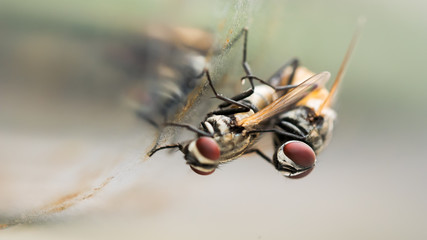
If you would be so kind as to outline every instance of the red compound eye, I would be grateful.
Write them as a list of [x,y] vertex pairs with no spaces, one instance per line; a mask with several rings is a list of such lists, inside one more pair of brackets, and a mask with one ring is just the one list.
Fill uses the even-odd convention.
[[200,137],[196,142],[196,146],[200,154],[206,158],[214,161],[219,159],[220,155],[220,151],[219,147],[217,143],[213,138],[207,137]]
[[[290,159],[295,163],[300,166],[306,168],[311,167],[315,164],[316,156],[313,150],[310,146],[303,142],[297,141],[291,141],[286,143],[283,149],[283,153]],[[292,178],[301,178],[306,176],[314,169],[312,168],[298,175],[290,177]]]
[[[208,175],[212,174],[215,170],[218,163],[217,161],[220,156],[220,149],[218,144],[213,138],[207,137],[201,137],[196,140],[196,146],[197,150],[200,155],[199,156],[195,155],[195,156],[199,164],[190,165],[191,169],[196,173],[200,175]],[[200,157],[201,154],[203,158]]]

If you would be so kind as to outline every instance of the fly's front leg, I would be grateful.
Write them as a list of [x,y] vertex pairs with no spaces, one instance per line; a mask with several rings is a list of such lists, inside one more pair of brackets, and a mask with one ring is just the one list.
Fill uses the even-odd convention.
[[272,164],[273,162],[271,158],[270,158],[258,149],[251,149],[247,151],[244,154],[256,153],[261,157],[268,162]]
[[[251,149],[247,151],[246,150],[245,154],[254,153],[256,153],[265,160],[269,163],[273,165],[278,171],[284,171],[289,172],[292,174],[294,174],[298,172],[296,169],[288,166],[282,166],[272,159],[267,156],[262,152],[258,149]],[[305,168],[304,170],[306,170]]]
[[[244,70],[247,75],[252,75],[252,74],[249,63],[247,61],[247,50],[248,34],[248,30],[247,28],[243,28],[242,33],[243,31],[244,36],[243,49],[243,53],[242,66]],[[253,84],[251,84],[252,86],[253,89]]]
[[[244,81],[246,79],[252,80],[256,80],[272,88],[276,91],[280,91],[287,90],[282,94],[284,94],[290,89],[297,87],[299,85],[292,85],[296,71],[299,65],[299,63],[298,59],[294,58],[287,62],[281,67],[270,77],[268,81],[265,81],[257,77],[252,75],[248,75],[241,78],[241,81]],[[284,77],[287,75],[289,75],[288,79],[287,79],[286,83],[282,82]]]
[[[242,34],[244,36],[243,49],[243,53],[242,66],[250,83],[251,87],[251,88],[231,98],[232,100],[237,101],[241,100],[248,97],[253,94],[255,86],[254,87],[253,81],[254,77],[252,74],[250,66],[248,62],[247,61],[247,50],[248,34],[248,30],[245,26],[245,28],[243,28],[241,32],[236,38],[236,40],[241,37]],[[232,104],[226,102],[225,102],[218,107],[222,108],[226,107]]]
[[[246,79],[250,80],[251,88],[243,93],[236,96],[232,98],[232,99],[237,101],[249,96],[253,93],[254,87],[253,80],[257,80],[264,84],[268,85],[276,90],[287,90],[293,88],[291,84],[294,78],[296,70],[299,66],[299,59],[294,58],[287,62],[281,67],[270,77],[268,81],[265,81],[253,75],[249,64],[247,61],[247,55],[248,33],[248,29],[246,26],[231,42],[226,48],[227,50],[231,48],[234,44],[234,42],[240,39],[242,35],[244,36],[243,45],[243,51],[242,66],[246,74],[247,75],[241,78],[242,81]],[[290,68],[290,74],[287,83],[283,84],[281,81],[285,72]],[[290,87],[287,86],[290,85]]]
[[233,115],[239,113],[245,112],[249,111],[245,108],[240,108],[240,107],[238,108],[230,108],[217,110],[209,113],[208,115]]
[[[245,111],[249,111],[251,109],[250,106],[247,105],[243,103],[237,101],[231,98],[226,97],[220,94],[218,94],[214,87],[208,70],[204,71],[206,72],[207,79],[212,90],[215,95],[216,98],[223,100],[226,104],[230,105],[233,104],[243,108],[247,110]],[[221,105],[220,106],[221,108]]]
[[278,159],[279,153],[278,155],[277,149],[274,154],[275,156],[271,159],[258,149],[251,149],[247,151],[243,154],[255,153],[254,152],[256,153],[265,160],[269,163],[273,165],[276,169],[286,177],[297,178],[303,177],[307,175],[313,169],[314,165],[306,167],[302,167],[300,166],[296,167],[291,164]]
[[[199,129],[193,126],[188,124],[176,123],[168,123],[168,122],[163,125],[168,126],[172,126],[186,128],[186,129],[195,133],[202,136],[212,137],[212,134]],[[150,157],[158,151],[160,150],[173,148],[177,148],[182,151],[183,147],[182,144],[178,143],[177,144],[165,145],[166,146],[157,147],[153,148],[148,154],[149,158]]]
[[252,130],[247,132],[250,133],[262,133],[271,132],[280,135],[285,136],[292,139],[303,141],[306,139],[307,135],[299,135],[288,132],[278,129],[264,129],[262,130]]
[[[257,77],[252,74],[251,68],[247,60],[247,54],[248,32],[248,28],[243,28],[241,33],[236,37],[236,41],[242,35],[244,36],[242,66],[246,74],[245,76],[241,78],[241,82],[248,78],[250,85],[250,89],[247,90],[231,98],[236,101],[238,101],[250,96],[254,93],[255,86],[253,81],[256,80],[262,83],[271,87],[276,91],[286,91],[282,94],[284,94],[290,89],[294,88],[299,85],[291,85],[294,78],[295,72],[299,65],[299,61],[296,59],[292,59],[288,62],[283,65],[272,77],[271,76],[267,82]],[[286,74],[289,67],[291,72],[290,73],[288,81],[285,85],[282,82],[283,74]],[[227,107],[231,104],[226,102],[218,106],[221,108]]]
[[193,126],[188,124],[176,123],[165,123],[166,126],[173,126],[185,128],[190,131],[194,132],[199,135],[210,137],[212,137],[212,134],[205,132]]
[[293,133],[305,139],[309,136],[303,132],[297,127],[293,124],[287,121],[282,121],[284,120],[280,121],[276,124],[276,125],[282,129],[280,130],[276,130],[278,131],[277,133],[281,135],[285,135],[281,133]]
[[263,80],[255,76],[245,76],[240,79],[243,81],[246,79],[250,79],[251,78],[260,82],[263,84],[268,86],[272,88],[276,91],[287,90],[297,87],[299,85],[293,85],[289,84],[281,86],[275,86],[266,81]]
[[[248,90],[237,95],[231,98],[234,101],[239,101],[244,99],[248,97],[253,94],[253,90],[252,89],[248,89]],[[219,105],[220,108],[224,108],[229,106],[232,105],[228,102],[226,102]]]
[[[292,82],[294,78],[296,70],[299,66],[299,60],[295,58],[293,58],[287,62],[282,66],[269,78],[268,82],[272,85],[276,87],[284,85],[290,85]],[[286,83],[282,83],[282,80],[287,71],[290,71],[288,80]],[[290,67],[290,70],[286,70],[289,69]]]
[[182,151],[183,147],[181,144],[173,144],[171,145],[167,145],[159,147],[156,148],[151,150],[148,154],[149,158],[150,157],[160,150],[166,149],[177,148]]

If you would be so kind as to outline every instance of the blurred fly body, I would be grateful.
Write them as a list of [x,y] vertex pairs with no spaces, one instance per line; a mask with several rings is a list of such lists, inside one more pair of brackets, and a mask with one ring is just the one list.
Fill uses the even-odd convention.
[[144,37],[144,44],[135,47],[123,58],[125,67],[133,67],[136,77],[143,79],[137,85],[132,87],[128,92],[127,97],[128,102],[134,107],[139,117],[158,128],[163,122],[172,120],[184,107],[187,103],[188,98],[191,92],[198,86],[207,62],[206,58],[213,44],[213,36],[208,32],[198,29],[178,27],[152,26],[146,29]]

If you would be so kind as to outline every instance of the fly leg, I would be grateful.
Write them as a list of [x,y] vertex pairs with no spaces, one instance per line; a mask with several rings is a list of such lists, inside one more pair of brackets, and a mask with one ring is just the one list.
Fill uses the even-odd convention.
[[[241,78],[241,82],[248,78],[251,88],[231,98],[233,100],[238,101],[248,97],[253,94],[255,87],[253,81],[256,80],[262,83],[271,87],[277,91],[285,91],[285,93],[290,89],[294,88],[298,85],[291,85],[295,74],[295,72],[299,65],[299,61],[295,58],[286,63],[267,81],[265,81],[253,75],[249,64],[247,61],[247,52],[248,32],[248,28],[243,28],[241,33],[237,36],[235,40],[239,39],[244,34],[243,53],[242,66],[246,74],[245,76]],[[288,73],[285,70],[291,66],[291,72],[289,76],[288,83],[284,85],[280,84],[284,73]],[[221,108],[227,107],[231,104],[226,102],[218,106]]]
[[247,132],[250,133],[263,133],[270,132],[283,136],[285,136],[292,139],[297,140],[304,141],[307,136],[308,135],[299,135],[289,132],[278,129],[264,129],[260,130],[252,130]]
[[[298,69],[299,63],[298,59],[294,58],[287,62],[281,67],[270,77],[268,81],[265,81],[255,76],[251,75],[244,76],[241,78],[241,82],[242,81],[246,79],[251,79],[256,80],[272,88],[276,91],[282,91],[287,90],[282,94],[284,94],[290,89],[297,87],[299,85],[293,85],[291,84],[294,78],[297,67]],[[285,74],[289,74],[289,76],[287,82],[283,84],[282,80],[285,76]]]
[[[255,111],[252,107],[245,104],[237,103],[239,101],[248,97],[254,93],[255,86],[253,81],[256,80],[262,83],[271,87],[277,91],[285,90],[286,92],[290,89],[294,88],[298,85],[291,85],[295,74],[295,72],[299,65],[299,61],[296,59],[292,59],[286,63],[267,81],[265,81],[253,75],[249,64],[247,61],[247,53],[248,33],[248,29],[245,27],[231,42],[226,48],[227,51],[233,45],[235,41],[239,40],[242,35],[244,36],[243,45],[243,51],[242,66],[246,74],[245,76],[241,78],[241,81],[248,79],[251,87],[247,90],[231,98],[227,98],[220,96],[216,92],[213,87],[212,82],[208,71],[206,71],[209,83],[217,98],[218,98],[224,101],[224,103],[220,104],[218,108],[224,108],[234,104],[248,110],[251,109]],[[281,84],[282,75],[288,71],[284,71],[290,66],[291,70],[288,81],[286,85]]]
[[[291,173],[292,175],[300,171],[290,166],[283,166],[279,164],[278,163],[278,162],[273,159],[272,159],[267,156],[262,152],[258,149],[251,149],[247,151],[243,154],[255,153],[254,152],[258,154],[258,155],[269,163],[273,165],[278,171],[287,171]],[[308,169],[305,169],[301,171],[304,171]]]
[[186,129],[196,133],[196,134],[209,137],[212,137],[212,134],[205,132],[193,126],[188,124],[176,123],[165,123],[166,126],[173,126],[186,128]]
[[251,149],[247,151],[243,154],[255,153],[259,154],[258,155],[269,163],[273,165],[278,171],[282,171],[284,170],[289,172],[292,174],[296,173],[299,171],[296,169],[288,166],[286,167],[282,166],[277,163],[277,161],[275,161],[267,156],[262,152],[258,149]]
[[297,127],[293,124],[287,121],[282,120],[280,121],[279,122],[275,124],[282,129],[280,131],[278,134],[283,135],[285,135],[280,133],[284,132],[293,133],[304,138],[305,139],[307,138],[307,134],[306,134],[303,132]]
[[181,144],[173,144],[171,145],[167,145],[155,148],[151,150],[148,154],[149,158],[150,157],[156,153],[157,151],[165,149],[177,148],[182,151],[183,147]]
[[[242,36],[240,35],[244,35],[243,49],[243,53],[242,66],[247,76],[251,76],[249,77],[248,77],[251,87],[251,88],[231,98],[232,100],[237,101],[241,100],[253,94],[255,86],[254,86],[253,82],[253,78],[249,63],[247,61],[247,50],[248,34],[248,30],[245,26],[245,28],[243,28],[241,32],[235,39],[236,40],[237,40]],[[228,102],[219,105],[220,108],[224,108],[232,104]]]
[[239,113],[246,112],[248,111],[247,108],[243,108],[239,107],[240,108],[230,108],[217,110],[209,113],[208,115],[233,115]]
[[245,155],[248,154],[256,152],[254,153],[256,153],[265,160],[270,163],[273,163],[273,160],[266,155],[258,149],[251,149],[249,150],[244,153]]
[[[265,81],[253,75],[249,64],[247,61],[247,51],[248,33],[248,29],[243,27],[242,33],[244,34],[243,53],[242,66],[247,76],[241,77],[241,81],[248,79],[250,83],[251,88],[241,94],[247,94],[249,97],[253,92],[255,87],[253,81],[253,80],[257,80],[264,84],[269,86],[276,90],[288,90],[292,88],[296,87],[296,85],[291,85],[295,72],[299,65],[299,61],[295,58],[286,63],[270,78],[268,82]],[[291,67],[291,73],[287,85],[281,85],[279,80],[279,84],[273,85],[269,83],[272,77],[280,77],[280,81],[282,76],[282,75],[287,67]]]
[[[299,60],[295,58],[293,58],[287,62],[282,66],[269,78],[268,83],[272,85],[276,88],[280,88],[280,86],[284,86],[289,85],[291,84],[294,78],[296,70],[299,66]],[[286,83],[282,83],[282,80],[284,76],[285,78],[284,74],[288,73],[289,70],[286,69],[291,68],[290,71],[288,80]]]
[[254,152],[258,154],[258,155],[269,163],[273,165],[279,172],[283,172],[284,171],[288,173],[289,175],[288,177],[298,173],[303,172],[309,170],[314,167],[309,167],[298,169],[294,168],[293,166],[280,164],[279,163],[276,158],[272,159],[267,156],[262,152],[258,149],[251,149],[247,151],[243,154],[255,153]]
[[[245,109],[248,111],[252,108],[251,107],[234,99],[226,97],[220,94],[218,94],[214,87],[208,70],[204,71],[206,72],[207,79],[212,90],[215,95],[215,97],[224,101],[227,106],[233,104]],[[221,109],[221,105],[222,105],[221,103],[220,107]]]
[[[208,133],[197,128],[193,126],[188,124],[176,123],[166,123],[163,125],[169,126],[173,126],[186,128],[186,129],[196,133],[196,134],[209,137],[212,137],[212,134]],[[149,158],[150,157],[155,153],[160,150],[172,148],[177,148],[182,151],[183,147],[181,144],[178,143],[176,144],[167,145],[159,147],[154,147],[148,154]]]

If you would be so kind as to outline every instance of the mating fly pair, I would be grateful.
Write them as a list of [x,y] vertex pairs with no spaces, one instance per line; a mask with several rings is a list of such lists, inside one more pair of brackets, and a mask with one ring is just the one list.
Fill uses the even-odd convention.
[[[231,98],[218,94],[213,85],[209,72],[205,71],[208,82],[216,98],[220,99],[225,102],[220,104],[217,110],[208,114],[198,128],[186,124],[168,123],[167,125],[187,128],[197,134],[197,138],[191,141],[158,147],[149,153],[150,156],[159,150],[170,148],[177,148],[184,153],[184,157],[192,169],[198,174],[205,175],[213,173],[219,164],[233,160],[244,154],[255,152],[272,164],[284,175],[290,177],[301,177],[307,175],[315,165],[316,156],[327,144],[330,138],[335,114],[330,105],[338,84],[342,78],[351,53],[354,48],[358,32],[354,37],[330,93],[324,86],[330,77],[329,72],[323,72],[315,75],[304,67],[300,67],[297,60],[293,60],[281,67],[267,82],[253,75],[246,60],[247,52],[247,29],[243,29],[244,41],[242,66],[246,74],[241,80],[248,79],[252,88]],[[259,150],[252,148],[261,133],[270,132],[274,133],[275,153],[272,160]],[[254,86],[253,80],[261,81],[262,85]]]

